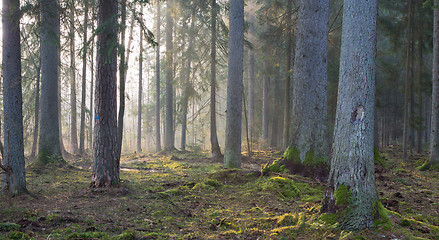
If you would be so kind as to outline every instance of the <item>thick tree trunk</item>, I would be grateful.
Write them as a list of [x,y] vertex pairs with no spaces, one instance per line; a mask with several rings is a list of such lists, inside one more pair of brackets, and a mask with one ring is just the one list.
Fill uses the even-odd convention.
[[[433,87],[432,92],[432,99],[431,121],[430,147],[430,155],[429,160],[431,165],[439,165],[439,8],[434,8],[434,23],[433,46],[433,60],[432,83]],[[439,0],[434,1],[435,6],[439,5]]]
[[83,54],[82,58],[83,62],[82,75],[82,80],[81,95],[82,93],[81,102],[80,131],[79,152],[82,156],[85,155],[85,123],[86,101],[86,84],[87,74],[86,76],[87,70],[87,44],[88,38],[87,40],[88,20],[88,0],[84,0],[84,15],[83,38]]
[[59,55],[59,25],[58,0],[42,0],[41,3],[41,82],[41,114],[39,140],[39,163],[43,165],[47,164],[52,156],[61,156],[60,134],[59,115],[58,77]]
[[106,187],[120,182],[119,175],[117,131],[117,103],[116,99],[117,91],[116,77],[117,71],[117,50],[113,44],[117,39],[117,23],[115,17],[118,13],[117,8],[117,0],[99,0],[98,23],[98,28],[103,29],[98,33],[97,67],[97,71],[95,95],[95,117],[94,140],[94,165],[91,185],[95,187]]
[[[142,87],[143,77],[142,75],[143,71],[143,37],[142,26],[140,26],[140,37],[139,41],[140,43],[139,64],[139,75],[138,96],[138,108],[137,137],[137,151],[138,153],[142,152],[141,142],[142,114],[142,105],[143,85]],[[140,11],[143,15],[143,8],[142,6]],[[141,18],[143,22],[143,17],[141,17]]]
[[70,42],[70,97],[71,131],[71,139],[72,153],[77,155],[78,151],[77,126],[77,105],[76,100],[77,102],[76,95],[76,63],[75,58],[76,60],[75,47],[75,27],[74,10],[75,12],[74,2],[70,2],[70,32],[69,34]]
[[224,162],[224,168],[241,168],[241,136],[242,104],[243,80],[243,57],[244,25],[244,0],[230,0],[229,35],[228,67],[227,96],[226,130],[226,138]]
[[217,34],[216,29],[217,15],[218,7],[215,0],[211,0],[211,12],[212,16],[211,21],[211,63],[210,61],[211,66],[210,87],[210,136],[211,146],[212,160],[216,161],[223,158],[218,140],[217,134],[216,113],[216,48]]
[[290,115],[290,105],[291,71],[292,71],[291,66],[292,44],[292,30],[293,32],[292,25],[292,0],[288,0],[287,9],[287,48],[286,55],[287,53],[286,60],[286,73],[287,75],[285,83],[284,109],[284,128],[283,147],[286,148],[290,143]]
[[166,85],[166,105],[165,128],[165,150],[170,151],[175,149],[174,144],[174,117],[173,102],[174,104],[173,95],[173,67],[173,19],[172,14],[173,10],[173,0],[167,0],[166,25]]
[[160,0],[157,0],[157,9],[156,30],[156,34],[158,46],[156,48],[156,67],[155,71],[156,77],[156,101],[155,112],[156,122],[155,126],[156,144],[156,149],[155,147],[156,152],[160,152],[161,150],[161,143],[160,122],[160,94],[161,96],[160,89]]
[[304,162],[306,154],[313,153],[317,159],[329,157],[329,142],[328,129],[327,106],[327,96],[326,92],[327,86],[328,31],[329,11],[329,0],[300,0],[299,7],[296,35],[296,45],[293,82],[292,121],[291,130],[292,130],[290,147],[298,150],[301,158],[294,160]]
[[25,171],[24,145],[23,140],[23,125],[22,104],[21,59],[20,34],[20,7],[19,0],[3,0],[2,16],[3,36],[2,34],[3,44],[3,63],[2,67],[3,79],[3,94],[4,120],[4,132],[5,154],[3,160],[3,166],[8,170],[6,174],[8,178],[10,194],[17,195],[27,193]]
[[333,151],[328,189],[323,210],[338,212],[341,228],[355,231],[372,227],[372,220],[377,216],[378,196],[376,190],[374,171],[374,161],[373,140],[375,95],[376,33],[377,0],[360,2],[353,0],[344,0],[344,6],[342,40],[340,63],[340,73]]

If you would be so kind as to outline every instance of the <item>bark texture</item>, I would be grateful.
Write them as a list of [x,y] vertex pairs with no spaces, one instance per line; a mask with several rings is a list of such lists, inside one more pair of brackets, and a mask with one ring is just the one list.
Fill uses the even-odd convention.
[[286,56],[287,54],[286,61],[286,73],[287,75],[285,83],[285,89],[284,102],[285,106],[284,111],[284,118],[283,147],[286,148],[290,143],[290,122],[291,118],[290,114],[291,110],[290,111],[291,102],[290,104],[291,80],[291,73],[292,69],[291,65],[292,45],[292,30],[293,32],[292,25],[292,0],[288,0],[287,7],[287,49]]
[[165,128],[165,150],[175,150],[174,143],[175,138],[174,131],[174,110],[173,106],[174,102],[173,97],[173,18],[172,16],[173,0],[167,0],[166,25],[166,85],[166,105]]
[[[334,137],[333,154],[329,179],[329,186],[326,196],[324,210],[329,211],[339,211],[342,229],[359,230],[372,227],[372,221],[376,216],[376,208],[378,197],[375,186],[373,141],[375,92],[376,34],[377,0],[359,2],[354,0],[344,0],[344,6],[339,86],[335,128]],[[336,202],[344,199],[336,199],[333,193],[344,188],[347,196],[344,200],[347,205],[345,209],[337,209]]]
[[[141,143],[142,114],[142,107],[143,87],[142,85],[143,83],[143,37],[142,26],[140,26],[140,37],[139,41],[140,43],[139,64],[139,75],[138,96],[138,112],[137,133],[137,150],[140,154],[141,150],[142,152]],[[141,7],[141,12],[143,15],[143,7]],[[143,17],[140,18],[143,20]]]
[[[432,84],[433,87],[432,92],[432,99],[431,103],[432,107],[431,114],[431,123],[430,146],[430,155],[429,159],[431,164],[439,165],[439,8],[434,8],[434,23],[433,46],[433,61]],[[439,4],[439,0],[434,1],[435,6]]]
[[61,157],[60,134],[59,116],[58,77],[59,55],[59,25],[58,0],[42,0],[41,3],[41,84],[41,114],[39,140],[39,161],[43,166],[49,162],[49,157],[54,156]]
[[117,138],[117,103],[116,99],[117,91],[116,77],[117,71],[117,50],[114,44],[117,40],[117,24],[115,16],[117,15],[117,0],[107,1],[109,0],[99,0],[98,21],[98,28],[102,28],[102,31],[98,33],[97,70],[95,96],[95,109],[94,146],[94,167],[91,185],[95,187],[107,187],[119,183],[118,147]]
[[243,84],[243,62],[244,20],[244,0],[230,0],[229,35],[228,68],[227,95],[226,131],[226,137],[224,163],[224,168],[241,168],[241,134],[242,106]]
[[[255,53],[254,49],[255,45],[254,37],[255,31],[255,19],[254,15],[249,15],[249,39],[252,45],[248,52],[248,109],[248,131],[250,143],[251,144],[253,140],[254,125],[255,121],[254,119],[255,113]],[[247,150],[251,152],[251,149]]]
[[[27,193],[26,184],[23,133],[22,99],[21,66],[20,28],[19,26],[20,14],[19,0],[4,0],[2,9],[3,43],[3,61],[2,65],[3,81],[3,91],[4,97],[3,101],[4,113],[4,139],[5,147],[4,151],[3,164],[10,172],[8,181],[10,184],[10,192],[13,195]],[[5,182],[2,181],[4,186]]]
[[300,161],[303,162],[307,153],[314,152],[316,158],[325,158],[329,157],[329,144],[328,129],[327,106],[327,96],[326,92],[327,86],[328,32],[329,10],[329,0],[300,0],[299,6],[296,35],[296,41],[293,82],[292,116],[291,133],[291,141],[290,146],[298,149],[300,153]]
[[263,101],[262,122],[262,139],[265,146],[268,142],[269,134],[269,107],[270,109],[269,102],[270,80],[267,60],[265,60],[264,63],[265,74],[264,78],[263,89]]

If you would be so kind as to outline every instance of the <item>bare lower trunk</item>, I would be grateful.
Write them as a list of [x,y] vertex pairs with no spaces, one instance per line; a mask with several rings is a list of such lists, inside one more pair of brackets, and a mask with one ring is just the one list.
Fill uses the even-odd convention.
[[292,43],[292,0],[288,0],[287,9],[287,48],[286,55],[287,53],[286,60],[286,73],[287,75],[285,83],[285,91],[284,102],[285,106],[284,111],[284,130],[283,147],[286,148],[290,143],[290,103],[291,73],[292,69],[291,68]]
[[269,102],[269,93],[270,89],[269,88],[270,80],[268,72],[267,60],[265,60],[264,64],[265,74],[263,88],[263,104],[262,125],[262,139],[265,146],[268,142],[269,134],[269,107],[270,109]]
[[[140,26],[140,37],[139,41],[140,43],[139,64],[139,75],[138,96],[138,108],[137,137],[137,151],[140,153],[142,150],[141,144],[142,114],[142,105],[143,85],[142,87],[143,77],[142,75],[143,71],[143,39],[142,26]],[[141,6],[141,12],[143,15],[143,9]]]
[[156,149],[155,147],[156,152],[162,151],[161,150],[161,143],[160,122],[160,0],[157,0],[157,10],[156,29],[157,33],[156,33],[158,45],[156,48],[156,67],[155,71],[156,77],[156,101],[155,112],[156,122],[155,126],[156,144]]
[[[432,98],[431,105],[432,103],[431,114],[431,123],[430,146],[430,155],[429,160],[432,165],[439,165],[439,8],[434,8],[434,24],[433,47],[433,62],[432,83],[433,87],[432,92]],[[439,4],[439,0],[434,1],[435,6]]]
[[70,89],[70,98],[71,130],[71,139],[72,153],[77,155],[78,151],[77,126],[77,105],[76,100],[77,102],[76,95],[76,63],[75,58],[76,60],[75,47],[75,32],[74,13],[75,7],[72,1],[70,8],[70,34],[69,32],[70,38]]
[[83,61],[82,82],[81,95],[82,93],[81,102],[81,109],[80,130],[79,153],[82,155],[86,154],[85,153],[85,124],[86,102],[86,80],[87,74],[86,76],[87,70],[87,44],[88,38],[87,40],[88,20],[88,4],[87,0],[84,1],[85,6],[84,11],[85,16],[84,17],[83,42],[83,47],[84,47],[82,59]]
[[165,128],[165,150],[175,150],[174,143],[174,109],[173,107],[174,101],[173,79],[173,19],[172,15],[173,1],[169,0],[167,2],[166,27],[166,105]]

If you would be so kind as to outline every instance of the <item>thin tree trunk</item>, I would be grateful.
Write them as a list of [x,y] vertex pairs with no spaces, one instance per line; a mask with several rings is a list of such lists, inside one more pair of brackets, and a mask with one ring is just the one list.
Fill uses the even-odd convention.
[[248,109],[248,130],[249,138],[250,142],[249,155],[251,155],[251,146],[253,139],[254,125],[255,93],[255,54],[253,49],[255,46],[254,36],[255,32],[255,18],[252,14],[249,17],[249,38],[252,44],[248,52]]
[[230,14],[229,20],[230,24],[229,31],[228,73],[227,96],[226,130],[226,134],[224,164],[225,168],[241,168],[241,136],[242,104],[243,80],[243,53],[244,31],[244,0],[230,0]]
[[72,154],[78,154],[78,147],[77,126],[77,105],[76,100],[77,102],[76,95],[76,63],[75,58],[76,60],[75,47],[75,25],[74,10],[75,12],[74,2],[70,2],[70,31],[69,35],[70,39],[70,86],[70,96],[71,132],[71,136]]
[[287,53],[286,60],[286,71],[287,77],[285,83],[285,91],[284,102],[285,106],[284,111],[284,132],[283,147],[286,148],[290,143],[290,105],[290,99],[291,77],[291,70],[292,72],[291,65],[292,43],[292,0],[288,0],[287,9],[287,48],[286,55]]
[[419,15],[418,19],[418,55],[417,53],[418,67],[417,69],[418,73],[417,80],[418,80],[417,84],[418,84],[417,88],[418,106],[418,117],[419,121],[417,121],[417,151],[419,154],[422,153],[423,138],[422,137],[424,124],[423,117],[423,108],[422,87],[422,83],[423,61],[423,31],[424,33],[422,15],[423,0],[420,0],[418,4],[417,3]]
[[186,77],[186,81],[184,85],[183,95],[182,110],[182,123],[181,142],[181,146],[182,150],[186,150],[186,142],[187,122],[188,104],[189,100],[190,88],[191,88],[190,84],[191,68],[192,68],[191,63],[193,48],[193,38],[192,38],[195,28],[195,15],[196,14],[192,13],[192,17],[189,37],[189,43],[187,51],[187,64]]
[[[138,153],[142,152],[141,142],[142,114],[142,105],[143,85],[142,87],[143,78],[142,73],[143,75],[143,30],[141,25],[140,27],[140,37],[139,41],[140,43],[139,64],[139,75],[138,96],[138,107],[137,138],[137,151]],[[143,22],[143,5],[141,5],[141,9],[140,11],[142,15],[141,14],[141,19]]]
[[270,109],[269,103],[270,79],[269,75],[267,59],[265,59],[264,64],[265,74],[264,78],[263,91],[263,104],[262,125],[262,139],[265,147],[267,145],[269,138],[269,107]]
[[173,18],[172,16],[173,0],[167,0],[166,27],[166,106],[165,129],[165,150],[170,151],[175,149],[174,144],[174,122],[173,97],[174,93],[172,80],[173,82]]
[[86,80],[87,74],[86,76],[87,70],[87,45],[88,15],[88,0],[84,0],[84,13],[83,46],[83,54],[82,58],[83,62],[82,81],[82,86],[81,95],[82,93],[81,102],[80,131],[79,152],[81,156],[85,156],[85,123],[86,101]]
[[407,39],[408,43],[407,50],[407,63],[405,88],[404,111],[404,115],[403,138],[403,160],[408,162],[408,153],[407,155],[409,128],[410,130],[409,122],[410,118],[409,113],[409,106],[410,102],[409,99],[410,83],[412,80],[412,70],[411,63],[413,46],[412,39],[413,41],[412,32],[412,17],[413,7],[412,0],[407,1],[409,5],[408,12],[408,28]]
[[[93,146],[93,100],[94,100],[93,96],[94,90],[94,79],[95,75],[94,70],[94,53],[95,39],[93,38],[91,42],[91,67],[90,65],[91,71],[90,69],[91,74],[90,93],[90,108],[89,121],[90,119],[89,126],[89,148],[92,152]],[[92,21],[91,24],[91,29],[94,30],[94,21]],[[94,14],[94,8],[93,10],[93,16]]]
[[156,122],[155,126],[156,142],[156,149],[155,147],[156,152],[160,152],[161,150],[161,143],[160,122],[160,94],[161,96],[160,89],[160,0],[157,0],[157,10],[156,29],[156,33],[158,46],[156,46],[156,67],[155,71],[156,77],[156,99],[155,114]]
[[35,98],[35,111],[34,126],[33,141],[30,159],[33,159],[36,155],[37,146],[38,140],[39,118],[40,108],[40,75],[41,67],[40,63],[37,67],[36,83]]
[[121,16],[120,31],[121,35],[120,39],[121,45],[120,51],[119,77],[119,112],[117,124],[118,124],[117,133],[118,158],[118,162],[120,161],[121,151],[122,150],[123,132],[124,115],[125,109],[125,77],[127,65],[125,61],[125,41],[126,19],[126,8],[127,0],[121,0]]
[[[431,121],[430,144],[430,153],[429,160],[431,165],[439,165],[439,8],[434,8],[434,19],[433,50],[433,60],[432,83],[432,95],[431,106],[432,104],[431,113]],[[439,0],[435,0],[433,5],[437,6],[439,4]]]
[[223,158],[218,140],[217,134],[216,113],[216,48],[217,34],[216,30],[217,14],[217,7],[216,0],[211,0],[211,12],[212,16],[211,21],[211,63],[210,61],[211,66],[210,87],[210,136],[211,146],[212,160],[216,161]]
[[[280,77],[280,68],[277,64],[275,72],[276,71],[274,79],[274,86],[273,103],[274,109],[272,110],[276,113],[280,113],[280,107],[279,107],[281,100],[280,93],[281,95],[280,89],[280,85],[279,81]],[[279,145],[279,122],[281,118],[276,114],[271,114],[273,115],[272,128],[272,132],[271,139],[270,143],[271,147],[278,147]]]

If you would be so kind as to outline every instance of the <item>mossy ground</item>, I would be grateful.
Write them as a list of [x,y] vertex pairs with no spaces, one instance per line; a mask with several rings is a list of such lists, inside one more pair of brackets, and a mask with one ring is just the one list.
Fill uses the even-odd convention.
[[91,176],[90,161],[82,160],[73,160],[68,163],[81,168],[48,168],[41,172],[28,171],[28,185],[31,195],[18,197],[9,202],[7,196],[0,195],[0,239],[412,239],[416,238],[439,239],[439,174],[431,171],[419,172],[415,162],[424,156],[414,156],[408,164],[402,164],[396,149],[389,148],[381,156],[389,168],[377,167],[377,185],[384,208],[379,213],[388,215],[388,220],[376,223],[376,228],[355,233],[339,230],[333,216],[319,214],[326,185],[310,178],[282,173],[271,173],[261,178],[261,168],[266,162],[275,160],[280,155],[273,152],[255,152],[252,158],[243,158],[243,170],[224,170],[221,163],[214,163],[204,154],[176,152],[170,155],[128,155],[123,157],[121,175],[122,183],[117,187],[102,189],[89,188]]

